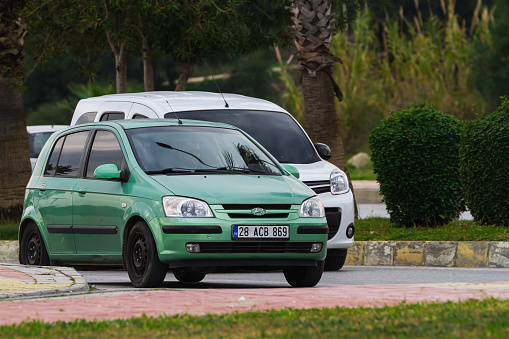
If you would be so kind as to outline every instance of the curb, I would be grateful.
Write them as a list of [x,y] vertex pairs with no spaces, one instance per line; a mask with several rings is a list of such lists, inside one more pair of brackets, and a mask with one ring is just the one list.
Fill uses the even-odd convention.
[[[41,297],[69,295],[84,294],[89,292],[88,284],[85,280],[74,268],[68,267],[54,267],[28,266],[17,264],[12,264],[0,263],[0,269],[4,270],[3,275],[0,279],[8,279],[6,287],[3,291],[0,285],[0,300],[6,300]],[[21,287],[17,287],[16,284],[20,284]]]
[[362,265],[371,266],[419,266],[442,267],[474,267],[481,268],[485,267],[496,268],[509,268],[509,242],[496,242],[484,241],[468,242],[446,241],[360,241],[354,243],[353,247],[348,249],[348,254],[345,265],[351,265],[358,266]]

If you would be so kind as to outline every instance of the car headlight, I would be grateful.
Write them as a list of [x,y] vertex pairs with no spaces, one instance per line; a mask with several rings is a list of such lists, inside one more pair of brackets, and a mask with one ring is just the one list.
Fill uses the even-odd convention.
[[334,194],[340,194],[348,192],[349,188],[348,179],[346,175],[342,172],[336,169],[331,173],[330,177],[331,193]]
[[317,197],[313,197],[306,200],[302,203],[300,213],[300,217],[324,217],[325,215],[325,211],[324,206],[321,200]]
[[162,198],[164,212],[167,217],[213,217],[212,212],[208,204],[202,201],[190,198],[179,197],[171,196],[166,196]]

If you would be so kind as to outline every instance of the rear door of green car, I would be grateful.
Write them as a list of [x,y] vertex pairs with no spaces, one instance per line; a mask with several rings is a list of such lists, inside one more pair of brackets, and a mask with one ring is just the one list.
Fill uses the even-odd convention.
[[90,131],[86,130],[65,135],[57,139],[54,145],[45,167],[43,175],[37,182],[37,190],[36,194],[38,195],[36,206],[40,213],[47,231],[48,249],[51,254],[72,254],[76,253],[76,249],[72,229],[73,220],[72,201],[72,196],[77,182],[83,151]]
[[99,166],[105,164],[114,164],[120,169],[126,167],[124,155],[114,131],[101,129],[92,131],[92,142],[89,150],[86,155],[87,159],[84,164],[83,178],[79,179],[73,194],[73,230],[78,254],[116,254],[121,255],[122,243],[121,229],[122,219],[126,204],[122,199],[123,193],[122,182],[94,179],[94,170]]

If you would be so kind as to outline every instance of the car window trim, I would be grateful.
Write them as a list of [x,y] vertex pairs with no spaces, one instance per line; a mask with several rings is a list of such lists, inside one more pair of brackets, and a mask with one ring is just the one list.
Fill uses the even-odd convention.
[[95,139],[95,137],[99,131],[104,131],[112,133],[117,140],[119,146],[123,156],[121,167],[119,170],[123,170],[130,171],[126,158],[126,153],[123,148],[121,141],[114,131],[109,129],[103,128],[95,128],[90,131],[94,134],[90,137],[90,141],[87,146],[86,154],[85,162],[82,169],[82,175],[80,178],[88,180],[99,180],[108,181],[108,180],[93,178],[95,177],[86,177],[86,170],[88,169],[88,165],[91,152],[91,148]]

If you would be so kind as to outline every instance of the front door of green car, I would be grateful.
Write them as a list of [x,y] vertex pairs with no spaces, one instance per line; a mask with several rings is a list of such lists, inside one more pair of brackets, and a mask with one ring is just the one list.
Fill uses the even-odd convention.
[[126,204],[120,197],[124,195],[121,182],[104,180],[94,178],[94,170],[99,166],[105,164],[114,164],[120,169],[125,167],[124,155],[117,138],[113,132],[105,130],[97,130],[92,132],[92,142],[83,173],[83,178],[77,180],[77,184],[73,193],[73,231],[75,239],[77,253],[81,255],[94,254],[116,254],[121,257],[122,244],[121,227],[122,219]]
[[77,179],[82,155],[88,136],[89,130],[69,134],[58,139],[50,155],[43,176],[37,181],[36,196],[37,194],[36,204],[48,231],[47,236],[48,240],[47,244],[49,252],[55,254],[67,254],[76,253],[74,238],[72,227],[73,221],[72,201],[74,189],[77,183]]

